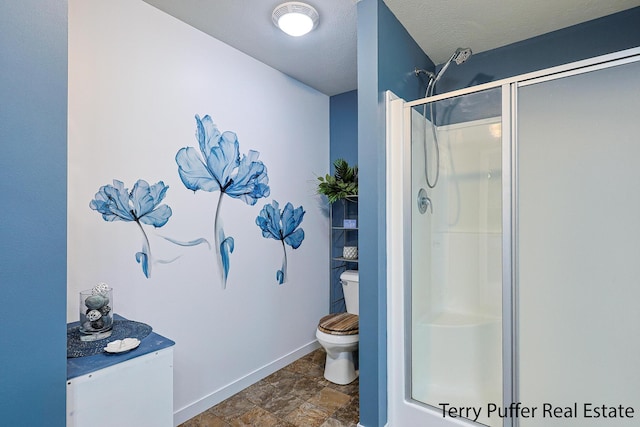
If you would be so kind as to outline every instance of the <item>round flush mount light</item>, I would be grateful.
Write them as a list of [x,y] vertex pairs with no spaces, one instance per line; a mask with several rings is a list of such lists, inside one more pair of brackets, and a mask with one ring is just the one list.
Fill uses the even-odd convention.
[[317,26],[319,18],[318,12],[310,5],[300,2],[287,2],[278,6],[273,10],[272,19],[275,25],[287,34],[297,37],[308,33]]

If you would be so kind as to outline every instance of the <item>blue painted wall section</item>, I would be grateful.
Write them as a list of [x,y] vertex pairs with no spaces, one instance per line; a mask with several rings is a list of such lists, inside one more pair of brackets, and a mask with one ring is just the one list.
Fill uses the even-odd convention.
[[415,99],[424,96],[424,83],[413,74],[415,67],[433,70],[435,65],[423,52],[381,0],[362,0],[358,5],[358,132],[359,204],[360,334],[360,423],[365,427],[384,426],[387,420],[386,285],[386,275],[385,154],[385,118],[384,91],[389,90],[406,99]]
[[330,160],[332,164],[336,159],[343,158],[351,165],[357,164],[358,158],[357,146],[358,130],[358,119],[357,102],[358,96],[357,89],[330,97]]
[[378,270],[377,266],[379,222],[377,216],[378,191],[376,185],[380,176],[384,178],[384,173],[378,171],[379,156],[377,139],[379,134],[378,130],[382,124],[378,116],[378,97],[377,88],[378,74],[377,25],[378,9],[377,0],[363,0],[357,4],[357,52],[358,74],[358,153],[359,175],[359,213],[367,212],[367,215],[359,215],[359,307],[359,324],[360,424],[367,427],[383,425],[380,421],[386,417],[386,396],[381,396],[379,392],[387,384],[378,369],[383,366],[380,358],[386,355],[380,352],[378,334],[380,329],[379,320],[384,314],[378,312],[380,293],[378,283]]
[[[436,93],[442,93],[458,89],[544,69],[622,50],[640,46],[640,7],[631,9],[515,43],[488,51],[475,54],[465,63],[459,66],[454,64],[448,68],[436,87]],[[469,40],[468,44],[473,50],[473,40]]]
[[24,0],[0,2],[0,103],[0,136],[2,143],[0,193],[2,204],[0,267],[1,298],[0,323],[0,424],[10,426],[64,426],[66,409],[66,267],[67,79],[67,1]]
[[[466,62],[459,66],[452,64],[436,86],[436,93],[442,93],[565,64],[640,46],[640,6],[632,9],[607,16],[601,18],[488,51],[475,54]],[[496,92],[492,96],[488,94],[485,100],[481,95],[465,101],[481,103],[484,108],[475,108],[472,104],[462,109],[452,108],[459,100],[453,99],[438,102],[437,125],[450,124],[500,115],[501,105],[500,93]]]

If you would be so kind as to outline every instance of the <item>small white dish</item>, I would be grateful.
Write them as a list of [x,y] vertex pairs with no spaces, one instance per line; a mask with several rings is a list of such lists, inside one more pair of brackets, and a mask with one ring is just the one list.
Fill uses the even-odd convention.
[[140,343],[140,340],[136,338],[125,338],[122,340],[115,340],[108,343],[106,347],[104,347],[104,351],[110,353],[120,353],[124,352],[129,351],[138,347]]

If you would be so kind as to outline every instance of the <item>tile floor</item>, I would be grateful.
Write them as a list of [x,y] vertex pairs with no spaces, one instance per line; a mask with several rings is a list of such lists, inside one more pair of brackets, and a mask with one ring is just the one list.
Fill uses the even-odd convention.
[[323,378],[325,355],[324,349],[320,348],[307,355],[224,401],[180,425],[179,427],[233,427],[240,426],[263,427],[356,427],[359,419],[359,406],[358,379],[347,385],[336,385]]

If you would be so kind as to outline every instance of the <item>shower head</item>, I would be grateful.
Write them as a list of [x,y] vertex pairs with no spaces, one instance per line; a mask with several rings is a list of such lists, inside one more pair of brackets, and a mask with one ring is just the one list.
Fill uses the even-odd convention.
[[467,61],[472,54],[472,50],[469,48],[458,48],[452,55],[438,73],[434,80],[434,83],[438,81],[447,69],[452,61],[459,65]]
[[472,50],[469,48],[457,48],[455,51],[436,75],[433,72],[415,67],[414,72],[415,76],[418,77],[422,74],[426,75],[429,79],[425,95],[425,97],[432,96],[435,88],[435,83],[438,82],[453,61],[458,65],[459,65],[467,61],[472,54]]
[[454,53],[452,57],[452,59],[457,63],[455,64],[459,65],[467,61],[472,54],[472,50],[469,48],[458,48]]

